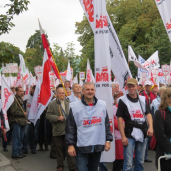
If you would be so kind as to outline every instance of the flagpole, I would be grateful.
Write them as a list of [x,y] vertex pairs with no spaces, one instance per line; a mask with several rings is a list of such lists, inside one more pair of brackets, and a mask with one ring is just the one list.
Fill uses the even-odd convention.
[[9,89],[14,98],[19,106],[23,112],[24,113],[25,113],[23,109],[19,103],[17,99],[11,90],[6,82],[3,77],[2,77],[6,85]]
[[62,80],[58,69],[53,56],[50,48],[49,48],[51,55],[53,59],[54,63],[56,67],[57,73],[58,71],[58,75],[60,79],[65,92],[66,96],[68,96],[63,82]]

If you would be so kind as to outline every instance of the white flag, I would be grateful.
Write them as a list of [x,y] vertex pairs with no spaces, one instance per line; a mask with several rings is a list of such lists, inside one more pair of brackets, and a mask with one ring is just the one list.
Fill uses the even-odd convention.
[[150,65],[151,65],[152,68],[156,69],[160,67],[159,59],[158,52],[157,50],[156,52],[149,57],[142,65],[146,68],[149,69]]
[[137,67],[142,69],[148,71],[143,65],[140,65],[142,64],[137,61],[137,58],[131,46],[129,44],[128,49],[128,61],[133,61],[135,66],[137,66]]
[[[109,39],[109,51],[111,59],[111,67],[112,71],[117,79],[120,87],[122,89],[123,93],[126,93],[126,82],[128,78],[132,77],[130,70],[127,63],[121,46],[117,35],[114,29],[111,21],[106,10],[107,19],[103,21],[107,21],[106,25],[108,25]],[[94,33],[94,16],[95,18],[94,11],[94,4],[93,6],[94,0],[89,1],[81,0],[80,1],[81,5],[88,20],[93,31]]]
[[[101,100],[105,101],[107,105],[107,110],[108,112],[111,129],[113,136],[114,138],[114,134],[113,134],[114,130],[113,128],[114,124],[113,117],[112,98],[111,79],[110,80],[111,68],[111,61],[109,51],[109,33],[107,21],[106,3],[105,0],[94,0],[94,17],[95,15],[94,24],[94,34],[95,54],[95,69],[96,85],[95,83],[96,89],[96,97]],[[107,152],[104,151],[101,156],[101,162],[113,162],[115,159],[115,152],[114,154],[115,148],[115,142],[114,139],[111,143],[111,149]]]
[[89,59],[87,59],[87,65],[86,78],[86,82],[92,82],[91,71],[90,62],[89,64]]
[[70,65],[70,61],[68,61],[68,65],[67,70],[66,78],[69,82],[72,78]]
[[165,27],[165,28],[171,42],[171,9],[170,11],[171,5],[171,1],[169,0],[156,0],[156,4],[160,13],[161,17],[163,21],[163,23]]
[[[141,64],[143,64],[145,62],[145,58],[144,60],[139,54],[138,58],[138,62]],[[138,78],[140,78],[140,73],[144,72],[148,73],[149,72],[140,68],[138,68]]]
[[2,76],[2,80],[0,81],[2,81],[1,92],[1,96],[2,110],[4,115],[5,123],[5,124],[7,131],[10,129],[9,126],[7,114],[7,111],[14,101],[14,96],[12,92],[8,86],[5,80],[4,76]]

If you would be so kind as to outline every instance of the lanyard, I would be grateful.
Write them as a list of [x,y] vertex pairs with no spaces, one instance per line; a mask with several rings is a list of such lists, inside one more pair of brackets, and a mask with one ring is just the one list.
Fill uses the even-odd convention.
[[88,111],[89,117],[89,126],[91,124],[92,116],[92,107],[94,106],[89,106],[89,111],[88,109],[89,113]]
[[74,95],[75,100],[78,101],[79,101],[77,97]]

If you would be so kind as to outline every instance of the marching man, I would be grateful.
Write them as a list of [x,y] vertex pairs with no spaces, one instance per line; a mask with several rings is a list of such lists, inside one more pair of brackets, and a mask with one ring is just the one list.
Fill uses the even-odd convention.
[[76,171],[97,171],[101,156],[101,152],[105,150],[106,151],[110,150],[110,143],[113,139],[110,129],[110,125],[105,102],[101,100],[98,100],[95,96],[95,89],[94,84],[90,82],[85,82],[82,88],[82,93],[83,95],[81,100],[70,103],[70,110],[66,125],[66,141],[68,146],[68,153],[72,156],[76,156]]
[[[125,96],[120,97],[119,101],[118,108],[116,115],[118,118],[118,124],[122,139],[122,143],[124,147],[124,160],[123,171],[132,171],[132,167],[134,151],[135,149],[135,156],[134,171],[143,171],[144,156],[145,152],[147,136],[152,136],[153,134],[153,130],[152,117],[149,111],[149,107],[146,103],[145,97],[143,96],[139,96],[138,98],[137,89],[137,85],[138,83],[136,79],[132,78],[131,78],[127,80],[127,86],[128,94],[124,95]],[[123,123],[123,122],[123,118],[125,122],[125,129]],[[144,114],[142,113],[145,112]],[[148,122],[148,127],[147,125]]]

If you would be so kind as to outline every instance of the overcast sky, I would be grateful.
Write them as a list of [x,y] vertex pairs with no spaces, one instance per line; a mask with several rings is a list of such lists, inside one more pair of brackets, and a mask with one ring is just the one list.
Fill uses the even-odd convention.
[[[66,43],[73,41],[75,45],[75,53],[78,54],[81,49],[81,47],[78,41],[77,42],[78,35],[75,34],[76,27],[75,26],[75,22],[79,22],[82,20],[83,16],[83,10],[80,4],[79,0],[30,0],[30,4],[28,6],[28,11],[25,11],[18,16],[14,16],[13,22],[15,25],[9,33],[10,34],[4,34],[0,36],[0,41],[8,42],[13,44],[18,47],[23,51],[25,52],[27,42],[30,36],[34,34],[35,30],[39,30],[38,19],[40,20],[42,27],[46,32],[48,34],[48,38],[52,47],[53,43],[58,43],[64,50],[66,47]],[[8,0],[1,0],[0,5],[1,6],[2,6],[10,1]],[[4,13],[7,9],[1,8],[0,9],[0,14]]]

